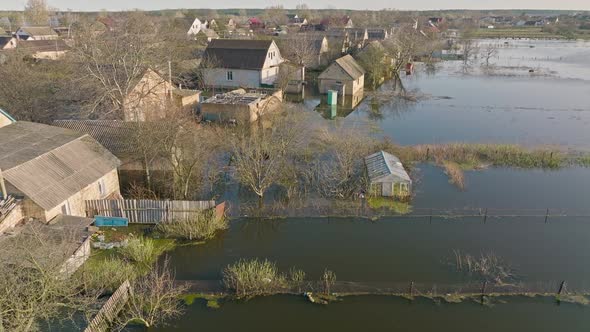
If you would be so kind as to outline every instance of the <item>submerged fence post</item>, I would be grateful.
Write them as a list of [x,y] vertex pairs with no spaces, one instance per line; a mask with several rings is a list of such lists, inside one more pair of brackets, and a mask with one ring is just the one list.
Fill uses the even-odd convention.
[[414,291],[414,284],[413,280],[410,284],[410,290],[409,288],[410,297],[413,297]]
[[486,209],[485,207],[484,216],[483,222],[486,223],[488,211],[487,207]]
[[433,211],[431,207],[430,211],[429,222],[430,225],[432,222],[432,217]]
[[563,281],[562,281],[558,290],[558,291],[557,295],[559,296],[563,295],[561,294],[566,291],[566,287],[567,285],[565,280]]
[[484,280],[483,285],[482,283],[481,294],[481,304],[484,304],[484,300],[487,286],[487,280]]
[[548,221],[549,213],[549,209],[546,210],[545,223],[549,222]]

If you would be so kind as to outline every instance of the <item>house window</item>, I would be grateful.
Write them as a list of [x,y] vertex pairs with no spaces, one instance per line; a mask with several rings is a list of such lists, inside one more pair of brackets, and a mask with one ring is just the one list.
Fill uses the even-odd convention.
[[69,206],[69,201],[66,201],[64,205],[62,205],[61,210],[62,214],[65,215],[70,215],[71,213],[70,204]]
[[106,187],[104,181],[104,179],[100,179],[98,182],[98,185],[99,195],[102,197],[106,196]]
[[228,71],[227,74],[227,80],[229,81],[233,81],[233,73],[232,71]]

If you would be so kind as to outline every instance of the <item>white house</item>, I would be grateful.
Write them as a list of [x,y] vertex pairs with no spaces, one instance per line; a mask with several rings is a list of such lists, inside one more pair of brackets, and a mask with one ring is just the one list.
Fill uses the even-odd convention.
[[281,54],[279,49],[273,40],[260,40],[214,39],[208,45],[201,65],[204,73],[203,78],[206,85],[218,87],[245,87],[249,88],[270,87],[278,80],[280,65],[285,61]]
[[200,18],[195,18],[191,26],[187,32],[188,37],[192,36],[196,36],[201,30],[201,29],[205,29],[207,27],[198,19]]

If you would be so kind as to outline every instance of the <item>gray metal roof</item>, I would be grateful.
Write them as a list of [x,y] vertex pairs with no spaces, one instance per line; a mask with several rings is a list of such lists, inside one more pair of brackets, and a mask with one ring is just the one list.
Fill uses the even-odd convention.
[[115,169],[121,164],[119,160],[90,136],[66,129],[30,122],[17,122],[0,129],[0,167],[6,180],[27,197],[46,210],[53,208],[81,190]]
[[399,158],[393,155],[383,151],[380,151],[369,156],[365,157],[365,163],[371,182],[405,182],[412,183],[411,179],[405,170]]
[[262,69],[264,65],[268,51],[273,42],[272,40],[254,40],[232,39],[214,39],[208,44],[203,57],[212,61],[215,67],[239,69]]
[[79,133],[90,135],[93,138],[112,153],[120,157],[121,157],[131,152],[128,137],[132,135],[133,127],[133,123],[116,120],[55,120],[52,124],[55,126],[70,129]]

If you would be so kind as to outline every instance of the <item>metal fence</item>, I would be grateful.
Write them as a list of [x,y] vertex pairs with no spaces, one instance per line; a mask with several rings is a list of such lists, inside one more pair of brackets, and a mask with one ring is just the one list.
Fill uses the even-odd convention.
[[139,200],[125,199],[123,200],[88,200],[85,202],[86,206],[86,213],[88,217],[93,217],[97,215],[111,217],[120,217],[127,218],[130,223],[155,223],[177,221],[185,221],[190,219],[204,210],[210,209],[215,207],[215,201],[188,201],[166,200]]

